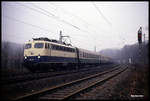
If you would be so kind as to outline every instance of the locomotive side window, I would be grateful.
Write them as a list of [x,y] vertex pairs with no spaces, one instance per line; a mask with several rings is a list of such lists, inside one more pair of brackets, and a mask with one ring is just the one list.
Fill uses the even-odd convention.
[[[51,45],[52,49],[55,50],[63,51],[70,52],[74,52],[76,51],[72,48],[64,47],[63,46]],[[50,47],[50,46],[49,45],[49,47]]]
[[31,44],[25,44],[25,49],[27,49],[31,48]]
[[60,46],[60,50],[63,51],[64,51],[64,47]]
[[55,46],[53,45],[52,44],[52,49],[55,50]]
[[57,46],[56,45],[52,45],[52,49],[55,50],[57,50]]
[[43,48],[44,44],[42,43],[35,43],[34,48]]

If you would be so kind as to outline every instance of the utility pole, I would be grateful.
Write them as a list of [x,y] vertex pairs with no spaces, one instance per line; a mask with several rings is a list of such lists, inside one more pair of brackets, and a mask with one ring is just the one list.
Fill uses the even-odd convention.
[[143,34],[144,36],[144,46],[145,44],[145,34]]
[[96,53],[96,45],[94,48],[94,49]]
[[62,44],[62,31],[60,29],[60,35],[59,40]]
[[140,29],[138,31],[138,38],[139,46],[142,42],[142,27],[140,27]]
[[139,61],[143,61],[141,60],[142,58],[142,27],[140,27],[140,29],[138,31],[138,36],[139,48]]

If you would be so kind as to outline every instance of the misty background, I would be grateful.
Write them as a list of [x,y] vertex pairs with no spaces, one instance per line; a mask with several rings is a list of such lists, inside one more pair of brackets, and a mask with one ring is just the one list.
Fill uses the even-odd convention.
[[[24,57],[23,58],[24,43],[29,40],[36,37],[47,37],[51,39],[59,39],[59,33],[61,29],[63,35],[70,35],[70,40],[66,39],[65,38],[66,42],[70,43],[74,46],[81,48],[87,49],[88,50],[95,51],[95,46],[97,52],[104,55],[112,58],[121,63],[124,62],[128,62],[129,58],[131,58],[133,63],[144,63],[148,64],[148,60],[149,50],[148,51],[149,43],[149,22],[148,24],[149,17],[148,10],[149,6],[148,2],[87,2],[20,2],[16,1],[14,2],[6,1],[2,3],[2,13],[1,17],[2,31],[1,35],[2,41],[1,51],[2,55],[2,71],[16,71],[14,72],[22,71],[27,71],[22,65]],[[142,39],[143,43],[142,44],[142,56],[139,56],[139,47],[137,41],[137,32],[140,26],[142,27],[142,32],[146,35]]]

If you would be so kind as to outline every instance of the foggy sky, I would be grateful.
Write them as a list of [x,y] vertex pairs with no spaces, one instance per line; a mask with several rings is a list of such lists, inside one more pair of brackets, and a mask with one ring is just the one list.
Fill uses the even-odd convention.
[[[137,32],[140,26],[142,26],[143,33],[145,33],[148,41],[149,25],[148,20],[149,20],[148,11],[149,6],[148,2],[72,2],[19,2],[16,1],[12,2],[2,2],[2,36],[2,41],[9,41],[19,43],[24,43],[29,40],[36,37],[47,37],[51,39],[59,39],[59,31],[62,30],[63,35],[69,35],[72,43],[74,46],[90,50],[94,50],[95,45],[97,50],[97,51],[108,48],[122,48],[126,44],[133,44],[137,42]],[[70,42],[69,39],[65,41]]]

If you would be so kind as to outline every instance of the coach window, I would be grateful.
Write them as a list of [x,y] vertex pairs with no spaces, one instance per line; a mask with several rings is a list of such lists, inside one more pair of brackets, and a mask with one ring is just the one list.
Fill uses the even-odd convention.
[[43,45],[45,44],[41,43],[35,43],[34,48],[43,48]]
[[82,57],[82,53],[80,53],[80,57]]

